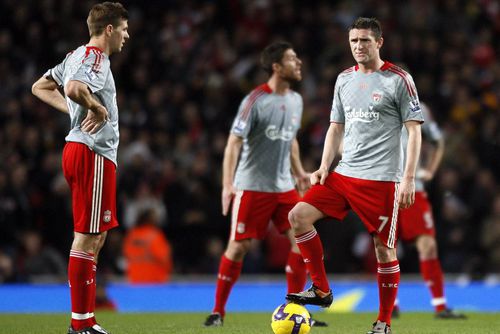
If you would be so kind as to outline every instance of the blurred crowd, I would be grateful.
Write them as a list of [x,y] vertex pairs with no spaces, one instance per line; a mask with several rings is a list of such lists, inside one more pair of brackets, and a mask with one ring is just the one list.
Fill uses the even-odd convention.
[[[312,172],[319,165],[330,112],[334,81],[339,72],[353,64],[347,37],[347,28],[357,16],[377,17],[382,23],[385,41],[381,54],[383,59],[402,64],[412,73],[421,99],[430,106],[446,137],[446,151],[442,167],[427,187],[434,209],[442,267],[446,273],[465,273],[474,278],[500,272],[500,80],[500,4],[495,0],[321,1],[236,1],[151,0],[147,1],[122,1],[129,10],[130,39],[121,53],[112,56],[111,62],[118,92],[121,137],[118,158],[118,208],[121,227],[110,232],[98,266],[113,277],[126,277],[128,262],[125,241],[136,228],[149,224],[160,234],[161,252],[168,270],[161,279],[166,280],[171,275],[215,273],[229,233],[229,220],[221,215],[220,202],[222,156],[230,125],[242,98],[257,85],[268,79],[258,64],[260,51],[272,40],[291,41],[303,63],[303,81],[296,88],[304,97],[304,116],[299,138],[305,168]],[[94,1],[72,0],[2,0],[0,4],[0,210],[0,282],[31,281],[50,277],[65,281],[67,257],[72,238],[71,198],[61,170],[61,155],[70,118],[37,100],[31,94],[31,84],[48,69],[61,61],[67,52],[88,41],[86,17]],[[346,222],[329,221],[318,225],[325,249],[327,271],[337,273],[358,273],[369,270],[360,233],[365,233],[356,216],[349,216]],[[245,262],[244,271],[254,273],[283,272],[287,242],[271,229],[267,240],[256,242]],[[418,272],[418,260],[411,246],[403,246],[400,250],[402,272]]]

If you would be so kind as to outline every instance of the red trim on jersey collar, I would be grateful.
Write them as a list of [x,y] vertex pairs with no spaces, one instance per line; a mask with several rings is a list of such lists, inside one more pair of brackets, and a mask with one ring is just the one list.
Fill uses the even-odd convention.
[[[393,66],[394,66],[393,64],[387,61],[384,61],[384,63],[379,70],[384,71],[388,69]],[[357,65],[354,66],[354,70],[357,71],[358,71],[359,67],[358,63]]]
[[86,46],[86,49],[87,53],[91,50],[98,51],[96,52],[103,53],[103,50],[98,47],[94,46]]
[[393,64],[387,61],[384,61],[384,63],[380,69],[382,71],[384,71],[388,69],[393,66],[394,66]]
[[274,92],[273,91],[267,83],[265,83],[261,85],[257,88],[263,89],[262,90],[265,92],[270,94]]

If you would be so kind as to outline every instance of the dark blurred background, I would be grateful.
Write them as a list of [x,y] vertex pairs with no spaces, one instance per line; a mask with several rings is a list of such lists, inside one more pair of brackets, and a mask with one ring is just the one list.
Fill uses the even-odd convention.
[[[121,53],[110,57],[117,88],[121,137],[118,160],[118,205],[121,227],[111,231],[98,266],[114,279],[124,279],[126,262],[123,253],[124,238],[145,214],[159,226],[170,244],[174,275],[215,274],[229,233],[229,220],[220,214],[221,168],[223,151],[231,122],[244,95],[268,78],[258,65],[260,51],[270,42],[283,39],[291,42],[303,62],[303,81],[296,88],[304,97],[304,117],[299,139],[303,161],[308,172],[319,166],[325,132],[328,126],[334,81],[340,72],[354,63],[348,45],[347,28],[357,16],[377,17],[382,23],[385,41],[381,54],[384,60],[404,64],[414,77],[421,100],[429,105],[446,136],[446,150],[442,166],[433,181],[426,185],[433,204],[443,270],[448,273],[462,273],[473,279],[500,272],[500,62],[500,3],[492,0],[326,1],[168,1],[122,1],[129,11],[130,39]],[[44,279],[65,281],[67,256],[72,239],[72,221],[70,195],[61,170],[61,155],[70,118],[52,109],[31,95],[31,84],[49,68],[60,62],[69,51],[89,41],[86,18],[93,1],[59,0],[1,0],[0,9],[0,282],[39,281]],[[361,273],[371,271],[369,246],[363,227],[355,216],[350,215],[345,222],[327,221],[318,225],[325,248],[327,270],[331,273]],[[255,244],[245,261],[244,273],[282,273],[288,244],[271,229],[268,238]],[[411,244],[399,248],[403,273],[418,273],[418,258]]]

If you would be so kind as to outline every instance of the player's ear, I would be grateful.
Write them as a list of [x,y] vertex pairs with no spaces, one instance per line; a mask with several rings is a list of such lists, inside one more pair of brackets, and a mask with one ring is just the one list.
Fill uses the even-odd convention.
[[272,67],[273,72],[278,72],[281,68],[281,64],[279,63],[274,63],[273,62]]
[[112,24],[108,24],[105,28],[104,30],[105,34],[109,37],[112,33],[114,29],[114,28]]
[[379,49],[382,47],[384,41],[383,37],[380,37],[378,41],[377,40],[377,45]]

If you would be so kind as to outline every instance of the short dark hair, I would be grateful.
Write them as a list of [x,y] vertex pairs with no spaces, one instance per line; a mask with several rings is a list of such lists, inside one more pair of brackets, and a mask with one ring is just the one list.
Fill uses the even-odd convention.
[[379,40],[382,36],[382,28],[380,22],[375,18],[358,17],[354,22],[349,28],[349,31],[353,29],[366,29],[370,30],[374,33],[376,41],[377,40]]
[[269,45],[262,51],[260,60],[262,68],[270,75],[274,72],[272,66],[274,63],[281,63],[285,52],[289,49],[293,49],[293,47],[290,43],[283,41],[279,41],[281,42],[276,42]]
[[122,4],[118,2],[104,2],[99,4],[94,5],[90,11],[87,19],[87,23],[91,37],[101,35],[106,27],[110,24],[114,27],[118,27],[122,21],[128,20],[128,11],[124,8]]

